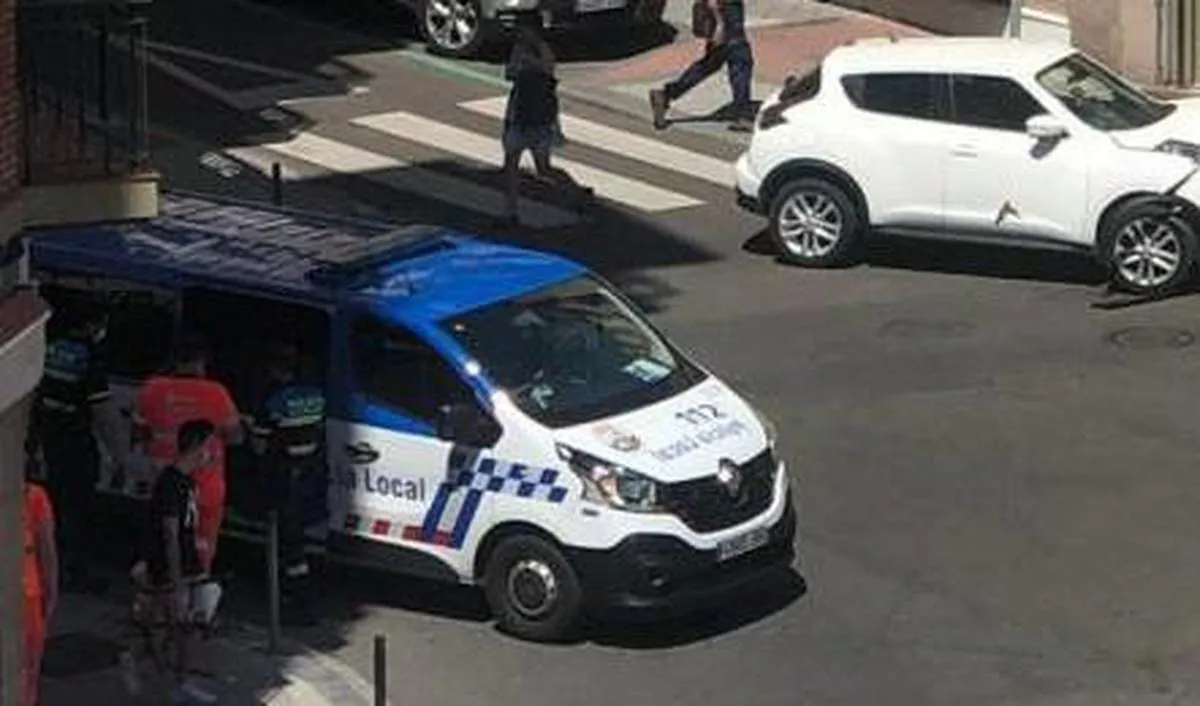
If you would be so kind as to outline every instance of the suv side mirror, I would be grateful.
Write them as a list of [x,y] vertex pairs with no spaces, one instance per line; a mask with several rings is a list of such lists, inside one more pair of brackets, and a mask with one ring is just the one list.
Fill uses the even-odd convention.
[[1068,136],[1068,130],[1058,119],[1047,113],[1034,116],[1028,119],[1026,123],[1026,133],[1037,140],[1057,140]]
[[475,448],[491,448],[499,439],[502,432],[500,425],[488,414],[482,411],[475,405],[468,402],[458,402],[441,406],[436,430],[438,439]]

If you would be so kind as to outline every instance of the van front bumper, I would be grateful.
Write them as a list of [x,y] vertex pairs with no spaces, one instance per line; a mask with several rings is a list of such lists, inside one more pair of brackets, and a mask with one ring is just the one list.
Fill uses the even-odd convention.
[[631,535],[609,550],[566,548],[567,556],[579,575],[589,611],[601,614],[627,614],[650,613],[664,616],[685,614],[695,610],[718,605],[741,590],[751,587],[772,572],[791,565],[795,558],[796,514],[790,493],[785,509],[779,520],[770,529],[767,544],[744,555],[722,562],[718,561],[715,550],[700,550],[670,535],[652,534]]

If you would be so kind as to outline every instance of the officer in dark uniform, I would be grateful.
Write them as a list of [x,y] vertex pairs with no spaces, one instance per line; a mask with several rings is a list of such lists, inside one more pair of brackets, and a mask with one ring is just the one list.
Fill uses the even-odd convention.
[[59,548],[63,556],[64,584],[67,589],[79,589],[88,586],[87,565],[94,545],[90,544],[92,511],[101,458],[94,429],[116,463],[118,476],[123,472],[125,450],[118,437],[103,348],[105,329],[104,313],[98,302],[89,299],[68,303],[56,310],[49,323],[43,377],[38,391],[33,434],[43,459],[46,485],[56,509]]
[[267,384],[260,397],[251,421],[252,444],[267,487],[265,494],[270,501],[269,508],[279,512],[280,560],[284,619],[293,624],[311,624],[313,620],[309,598],[310,568],[304,553],[304,532],[306,501],[314,487],[323,492],[326,484],[321,480],[324,469],[326,401],[322,387],[301,380],[299,351],[295,346],[282,344],[274,347],[268,359]]

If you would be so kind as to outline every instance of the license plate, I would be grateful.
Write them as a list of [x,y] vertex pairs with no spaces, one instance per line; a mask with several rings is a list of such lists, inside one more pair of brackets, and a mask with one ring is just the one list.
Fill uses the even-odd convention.
[[590,13],[624,8],[629,0],[576,0],[576,11],[580,13]]
[[759,528],[746,533],[729,539],[719,543],[717,548],[718,556],[718,561],[724,561],[744,554],[759,548],[767,544],[769,537],[769,532],[767,528]]

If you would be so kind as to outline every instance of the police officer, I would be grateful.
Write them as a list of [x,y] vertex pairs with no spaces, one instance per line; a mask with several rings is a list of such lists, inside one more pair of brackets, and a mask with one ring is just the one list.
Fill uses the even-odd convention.
[[47,486],[57,511],[57,540],[63,556],[64,586],[69,589],[85,588],[88,584],[87,567],[91,533],[90,520],[101,461],[98,437],[115,466],[114,472],[117,477],[123,476],[127,449],[120,441],[103,348],[106,325],[103,311],[96,301],[89,299],[79,302],[68,302],[54,313],[48,327],[44,373],[38,392],[34,426],[36,442],[41,448]]
[[279,343],[270,352],[267,368],[267,382],[250,422],[253,448],[267,486],[265,495],[270,501],[270,508],[278,511],[284,619],[293,624],[311,624],[313,620],[308,593],[310,569],[304,553],[304,532],[306,501],[315,490],[323,493],[324,441],[326,402],[322,387],[302,381],[298,347]]

